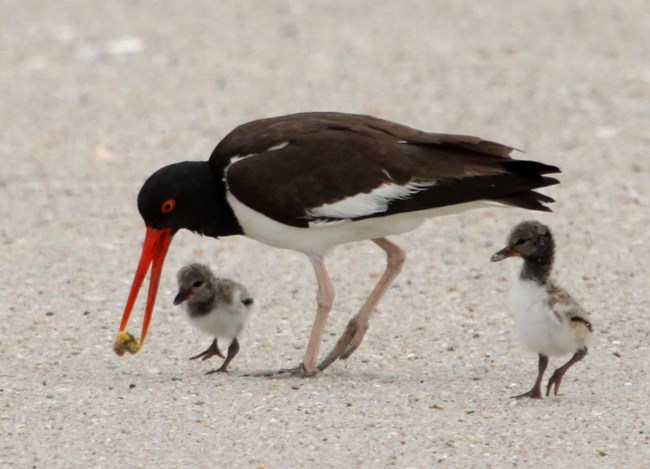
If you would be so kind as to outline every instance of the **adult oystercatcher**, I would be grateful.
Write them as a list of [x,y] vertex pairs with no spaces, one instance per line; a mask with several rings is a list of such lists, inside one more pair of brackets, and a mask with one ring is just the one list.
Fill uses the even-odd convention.
[[[555,184],[559,180],[543,175],[560,172],[557,167],[533,161],[514,160],[509,155],[515,148],[471,136],[428,133],[392,122],[368,116],[338,113],[302,113],[253,121],[237,127],[220,142],[207,162],[181,162],[161,168],[145,182],[138,196],[138,207],[147,229],[141,257],[125,308],[115,350],[120,350],[127,322],[137,295],[150,265],[152,270],[141,339],[141,344],[146,337],[165,255],[174,234],[181,228],[212,237],[244,235],[269,245],[304,252],[313,264],[318,285],[316,317],[303,361],[292,373],[309,377],[325,369],[335,360],[349,357],[361,342],[368,327],[369,317],[403,265],[406,253],[385,237],[413,230],[429,217],[458,213],[467,209],[496,204],[550,212],[544,204],[554,200],[533,190]],[[378,283],[330,353],[318,364],[319,347],[334,297],[334,289],[324,264],[324,255],[337,244],[370,239],[387,253],[387,266]]]
[[[228,365],[237,354],[240,348],[238,337],[242,331],[252,311],[254,301],[244,286],[237,282],[223,278],[216,278],[210,269],[205,265],[194,263],[181,268],[177,275],[177,280],[179,289],[174,301],[175,306],[184,303],[191,323],[200,330],[213,336],[214,340],[204,352],[189,358],[193,360],[200,358],[205,361],[216,355],[225,359],[221,367],[205,373],[227,372]],[[218,347],[218,338],[227,338],[230,342],[225,358]]]
[[514,398],[541,398],[541,383],[548,364],[549,355],[563,355],[573,353],[572,358],[562,366],[555,370],[547,384],[545,395],[549,396],[552,387],[556,396],[563,377],[569,368],[587,355],[587,344],[592,335],[592,326],[587,313],[566,291],[552,282],[549,278],[554,259],[555,244],[550,229],[544,224],[534,221],[526,221],[515,226],[509,234],[506,247],[493,255],[491,259],[494,263],[513,256],[520,256],[524,261],[521,271],[515,282],[512,302],[517,334],[526,347],[538,354],[538,376],[531,390]]

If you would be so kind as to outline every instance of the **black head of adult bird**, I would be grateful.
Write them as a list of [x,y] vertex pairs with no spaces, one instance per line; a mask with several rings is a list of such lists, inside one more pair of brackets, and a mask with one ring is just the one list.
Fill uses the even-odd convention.
[[[141,341],[146,337],[165,255],[174,234],[183,228],[212,237],[244,235],[270,245],[306,253],[313,264],[318,284],[316,317],[303,361],[292,373],[304,376],[314,375],[339,358],[347,358],[360,344],[368,327],[369,317],[403,265],[406,253],[385,237],[413,230],[427,218],[495,204],[550,212],[545,204],[554,200],[533,190],[556,184],[558,180],[544,175],[559,172],[557,167],[533,161],[514,160],[510,156],[512,147],[470,136],[428,133],[388,121],[368,116],[338,113],[303,113],[253,121],[236,128],[219,143],[207,162],[182,162],[159,169],[145,183],[138,196],[138,207],[147,229],[143,250],[119,330],[123,334],[136,297],[150,265],[152,270]],[[334,297],[334,290],[323,261],[327,251],[339,244],[371,239],[387,253],[387,267],[375,288],[333,349],[321,363],[317,362],[320,342]]]

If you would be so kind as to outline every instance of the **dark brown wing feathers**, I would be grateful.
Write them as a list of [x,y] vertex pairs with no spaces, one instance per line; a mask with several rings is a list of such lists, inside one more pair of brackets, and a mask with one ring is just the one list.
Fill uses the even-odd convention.
[[[426,133],[395,123],[367,116],[333,113],[304,113],[254,121],[238,127],[223,139],[212,154],[210,161],[216,174],[221,175],[235,156],[249,156],[228,168],[227,180],[228,188],[241,202],[281,222],[295,226],[308,226],[306,210],[335,202],[360,193],[368,193],[383,184],[403,185],[415,182],[437,181],[431,188],[414,193],[411,197],[392,201],[387,211],[368,216],[380,216],[407,211],[420,210],[478,200],[492,200],[536,210],[549,210],[542,203],[553,201],[550,197],[537,193],[531,189],[557,184],[558,180],[542,175],[559,172],[559,168],[532,161],[513,160],[509,157],[512,147],[470,136]],[[279,144],[285,144],[282,149],[268,151]]]

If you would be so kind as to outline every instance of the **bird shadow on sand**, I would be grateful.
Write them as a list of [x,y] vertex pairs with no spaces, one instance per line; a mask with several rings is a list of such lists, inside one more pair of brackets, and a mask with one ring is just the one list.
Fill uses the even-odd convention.
[[415,376],[410,374],[402,374],[380,370],[360,370],[353,366],[347,367],[343,368],[329,369],[312,376],[303,376],[292,373],[292,369],[268,370],[261,370],[249,372],[239,372],[235,374],[239,378],[259,378],[271,380],[291,380],[302,381],[306,380],[315,382],[322,381],[368,382],[374,382],[378,384],[409,383],[418,384],[422,384],[422,377]]

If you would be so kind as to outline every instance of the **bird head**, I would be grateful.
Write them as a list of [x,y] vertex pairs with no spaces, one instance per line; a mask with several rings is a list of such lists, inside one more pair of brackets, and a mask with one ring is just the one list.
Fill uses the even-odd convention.
[[506,242],[506,246],[491,257],[491,262],[498,262],[510,257],[517,256],[527,259],[542,257],[553,250],[553,239],[549,228],[545,225],[536,221],[524,221],[515,226],[511,231]]

